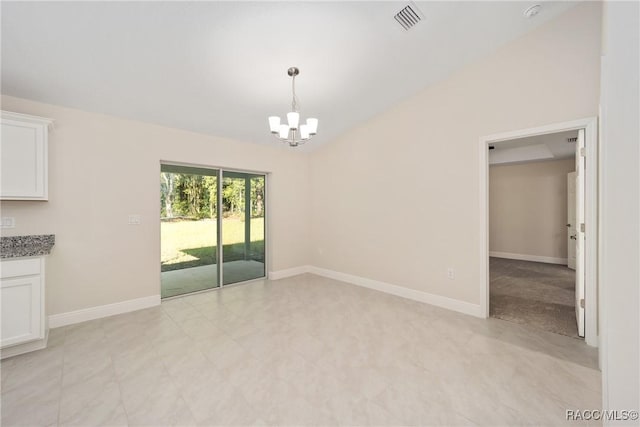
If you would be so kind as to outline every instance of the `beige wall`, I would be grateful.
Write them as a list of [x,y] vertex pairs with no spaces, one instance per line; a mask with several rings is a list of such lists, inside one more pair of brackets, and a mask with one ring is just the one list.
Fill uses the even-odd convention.
[[489,243],[490,251],[522,255],[567,259],[567,174],[575,170],[575,159],[545,161],[514,165],[499,165],[491,166],[489,172]]
[[[16,217],[16,228],[3,230],[3,235],[17,235],[47,233],[56,233],[56,246],[47,262],[47,305],[49,315],[160,294],[159,172],[161,160],[270,172],[268,210],[270,271],[279,270],[306,264],[309,233],[308,214],[308,156],[283,147],[262,146],[234,141],[163,127],[3,96],[1,109],[51,118],[55,120],[54,128],[50,131],[49,162],[49,202],[2,201],[2,215]],[[128,214],[139,214],[143,217],[141,226],[127,225]]]
[[[412,98],[361,125],[314,153],[311,161],[312,209],[312,263],[320,267],[477,304],[480,298],[479,197],[479,138],[484,135],[594,116],[598,113],[600,54],[600,4],[595,1],[579,4],[557,19],[506,45],[491,55],[466,67],[449,78],[422,91]],[[447,279],[447,267],[455,268],[455,280]]]

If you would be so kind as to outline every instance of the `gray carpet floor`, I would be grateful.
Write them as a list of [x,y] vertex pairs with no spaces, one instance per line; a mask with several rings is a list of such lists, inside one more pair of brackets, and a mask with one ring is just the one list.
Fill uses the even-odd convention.
[[490,316],[496,318],[526,325],[562,335],[578,338],[575,311],[575,271],[561,265],[497,258],[490,258]]

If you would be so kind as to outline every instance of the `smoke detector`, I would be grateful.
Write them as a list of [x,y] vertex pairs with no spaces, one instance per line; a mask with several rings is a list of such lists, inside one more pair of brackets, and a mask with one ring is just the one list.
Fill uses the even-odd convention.
[[541,4],[538,4],[531,6],[528,8],[523,12],[523,16],[529,19],[534,17],[539,14],[542,8]]

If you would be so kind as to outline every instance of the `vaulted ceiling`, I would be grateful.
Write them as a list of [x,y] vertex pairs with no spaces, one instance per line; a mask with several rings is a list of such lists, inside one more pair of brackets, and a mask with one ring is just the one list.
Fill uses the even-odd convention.
[[321,121],[314,145],[325,143],[338,135],[515,38],[548,21],[573,6],[574,2],[545,2],[539,15],[531,19],[523,18],[523,11],[532,4],[518,1],[478,2],[414,2],[424,19],[407,32],[393,18],[408,2],[2,2],[2,93],[39,101],[257,143],[274,143],[268,131],[267,115],[285,115],[291,104],[291,82],[285,71],[292,65],[302,70],[296,82],[302,117],[316,116]]

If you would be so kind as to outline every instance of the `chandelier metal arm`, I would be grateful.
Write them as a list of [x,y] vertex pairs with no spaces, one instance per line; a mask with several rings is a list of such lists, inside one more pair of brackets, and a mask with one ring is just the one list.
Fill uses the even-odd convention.
[[290,146],[294,146],[303,145],[309,141],[314,137],[310,135],[308,139],[300,139],[296,138],[296,132],[292,130],[292,138],[280,138],[277,134],[273,134],[273,137],[277,139],[279,141],[284,143],[285,142],[289,144]]

